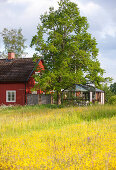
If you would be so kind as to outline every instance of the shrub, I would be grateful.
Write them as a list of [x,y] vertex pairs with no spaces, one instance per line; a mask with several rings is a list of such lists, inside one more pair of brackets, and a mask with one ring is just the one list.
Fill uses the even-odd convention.
[[109,103],[115,105],[116,105],[116,94],[115,96],[111,96],[109,100]]

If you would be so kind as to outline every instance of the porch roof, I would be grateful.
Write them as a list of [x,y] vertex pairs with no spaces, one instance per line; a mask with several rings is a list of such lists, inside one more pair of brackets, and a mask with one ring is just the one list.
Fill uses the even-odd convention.
[[75,85],[76,87],[75,86],[75,91],[80,92],[80,91],[83,92],[87,92],[89,90],[87,90],[83,87],[79,85]]
[[74,86],[70,88],[63,91],[69,91],[82,92],[105,92],[99,89],[94,87],[95,86],[86,85],[78,84],[74,84],[76,85],[72,85]]

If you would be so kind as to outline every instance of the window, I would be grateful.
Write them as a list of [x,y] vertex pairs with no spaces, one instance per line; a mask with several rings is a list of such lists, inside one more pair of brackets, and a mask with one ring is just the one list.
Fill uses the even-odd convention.
[[35,70],[35,75],[39,75],[40,73],[41,72],[36,72]]
[[37,94],[37,91],[32,91],[32,94]]
[[6,102],[16,102],[16,91],[13,91],[9,90],[11,91],[6,91]]
[[38,81],[36,81],[37,80],[37,76],[41,77],[40,76],[40,72],[35,72],[35,79],[35,84],[38,84]]

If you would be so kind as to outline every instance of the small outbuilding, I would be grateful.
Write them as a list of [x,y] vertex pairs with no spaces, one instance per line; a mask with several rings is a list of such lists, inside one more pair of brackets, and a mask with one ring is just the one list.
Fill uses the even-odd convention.
[[101,90],[91,85],[84,85],[80,84],[77,84],[73,85],[73,87],[67,89],[62,91],[62,102],[67,103],[74,103],[80,105],[88,105],[89,103],[93,103],[104,104],[104,91]]

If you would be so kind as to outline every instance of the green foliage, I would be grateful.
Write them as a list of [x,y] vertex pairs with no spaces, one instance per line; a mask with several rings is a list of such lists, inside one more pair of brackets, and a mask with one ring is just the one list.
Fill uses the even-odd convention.
[[48,90],[53,90],[57,91],[57,95],[60,99],[61,89],[66,89],[74,84],[81,83],[79,84],[84,84],[89,81],[99,87],[100,82],[106,81],[103,77],[104,70],[100,68],[100,64],[97,58],[98,52],[96,40],[87,32],[88,27],[87,18],[85,17],[81,17],[77,4],[74,3],[68,0],[60,0],[58,9],[54,11],[54,8],[50,8],[48,14],[47,12],[43,15],[40,16],[41,24],[38,25],[37,30],[37,34],[33,38],[31,43],[31,47],[35,45],[35,50],[44,57],[44,63],[45,67],[44,74],[36,79],[39,83],[39,87],[43,90],[50,91]]
[[110,85],[110,89],[112,92],[113,93],[116,95],[116,83],[114,83]]
[[111,96],[109,100],[109,103],[115,105],[116,105],[116,95],[112,96]]
[[5,27],[1,33],[0,33],[2,36],[5,48],[5,52],[4,50],[3,55],[6,57],[8,54],[8,52],[15,52],[15,54],[16,58],[20,58],[22,55],[23,53],[24,55],[24,50],[26,47],[24,43],[25,43],[26,39],[25,40],[22,33],[22,29],[20,27],[18,30],[14,29],[9,30],[6,28]]

